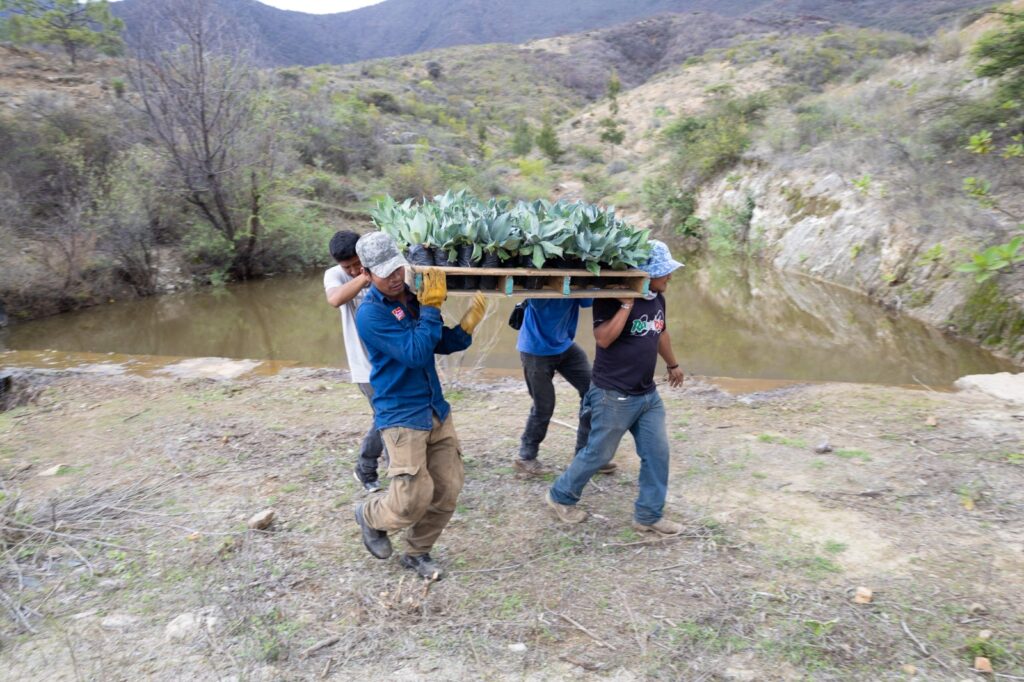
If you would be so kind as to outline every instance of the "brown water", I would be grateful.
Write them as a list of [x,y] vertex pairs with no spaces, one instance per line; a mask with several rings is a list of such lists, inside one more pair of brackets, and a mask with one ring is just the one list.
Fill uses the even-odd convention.
[[[736,263],[692,264],[674,276],[667,295],[669,328],[679,360],[688,373],[708,376],[946,386],[962,375],[1016,370],[1014,366],[966,343],[956,341],[906,317],[894,317],[858,294],[808,279]],[[114,304],[17,325],[0,333],[0,350],[40,350],[156,356],[249,358],[291,364],[346,366],[338,312],[325,304],[321,272],[285,277],[203,291]],[[509,371],[519,367],[515,332],[505,324],[515,300],[491,298],[492,307],[470,351],[447,362],[449,372],[470,366]],[[594,348],[589,310],[582,311],[578,342],[592,356]],[[443,309],[448,324],[455,324],[468,299],[452,295]]]

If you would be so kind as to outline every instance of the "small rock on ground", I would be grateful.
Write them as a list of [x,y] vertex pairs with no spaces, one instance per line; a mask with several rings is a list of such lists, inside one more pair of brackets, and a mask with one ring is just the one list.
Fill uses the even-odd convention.
[[101,627],[105,629],[116,630],[128,630],[138,625],[140,621],[140,617],[124,614],[112,614],[103,618],[100,623]]

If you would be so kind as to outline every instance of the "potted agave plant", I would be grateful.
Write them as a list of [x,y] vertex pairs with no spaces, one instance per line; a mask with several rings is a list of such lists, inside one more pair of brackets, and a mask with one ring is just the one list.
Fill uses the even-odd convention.
[[[466,268],[481,267],[483,256],[482,245],[479,241],[480,234],[483,226],[483,217],[468,210],[462,219],[456,239],[457,247],[458,266]],[[468,289],[476,289],[479,285],[479,276],[473,275],[464,275],[463,288]]]
[[[549,258],[563,256],[563,250],[561,245],[570,235],[567,223],[563,218],[547,216],[544,210],[547,202],[537,201],[533,206],[521,205],[518,212],[521,237],[519,252],[521,256],[520,264],[525,267],[542,268]],[[527,277],[522,285],[527,289],[539,289],[541,285],[541,277]]]
[[[510,215],[503,211],[494,213],[483,218],[483,227],[481,234],[483,256],[482,267],[487,268],[498,268],[502,263],[510,263],[515,265],[521,241],[519,233]],[[480,279],[480,288],[489,290],[497,288],[497,277],[484,275]]]

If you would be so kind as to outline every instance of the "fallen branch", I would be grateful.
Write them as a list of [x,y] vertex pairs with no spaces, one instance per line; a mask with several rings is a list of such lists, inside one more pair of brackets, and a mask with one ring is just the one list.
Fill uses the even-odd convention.
[[919,641],[910,630],[905,621],[901,619],[900,623],[903,630],[914,643],[924,656],[930,657],[931,653],[924,644]]
[[302,653],[303,657],[307,657],[322,649],[332,646],[340,641],[340,636],[331,636],[316,643],[306,649]]
[[937,393],[939,392],[927,385],[921,381],[915,376],[911,374],[911,377],[915,382],[929,391],[933,393]]
[[525,564],[522,563],[518,563],[499,567],[484,569],[477,569],[453,571],[453,573],[461,575],[470,574],[475,574],[497,572],[509,570],[514,570],[520,568]]
[[700,539],[704,536],[688,534],[680,534],[676,535],[664,536],[647,540],[624,543],[604,543],[601,547],[612,548],[621,548],[648,545],[659,544],[678,539],[688,538],[693,539]]
[[588,636],[596,642],[612,651],[616,651],[615,647],[609,644],[600,638],[580,623],[568,616],[559,612],[554,612],[555,614],[569,623]]
[[550,419],[550,423],[556,424],[572,430],[577,431],[578,426],[561,421],[557,419]]
[[0,530],[4,530],[24,532],[29,532],[35,534],[39,533],[41,534],[95,544],[125,551],[144,553],[145,549],[115,544],[104,541],[50,530],[27,524],[19,524],[15,526],[0,525]]
[[621,590],[617,590],[617,593],[629,617],[638,647],[642,656],[646,655],[647,650],[645,640],[641,635],[636,619],[629,605],[628,600]]

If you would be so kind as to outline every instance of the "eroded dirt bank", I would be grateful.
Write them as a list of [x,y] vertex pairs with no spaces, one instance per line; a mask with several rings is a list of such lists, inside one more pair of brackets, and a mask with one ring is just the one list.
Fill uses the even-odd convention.
[[[436,553],[451,572],[444,581],[426,586],[391,561],[373,560],[360,544],[350,507],[360,494],[351,476],[352,456],[370,413],[358,391],[335,370],[288,370],[278,375],[221,381],[34,372],[32,400],[0,414],[1,471],[0,666],[11,679],[414,679],[961,680],[971,678],[975,655],[988,654],[997,674],[1024,676],[1024,408],[981,395],[846,384],[799,386],[735,397],[697,379],[682,391],[665,388],[673,455],[668,513],[688,524],[684,537],[649,543],[628,528],[639,463],[629,441],[619,449],[620,473],[595,481],[583,501],[594,516],[576,528],[558,526],[542,504],[546,480],[516,478],[510,465],[529,402],[521,382],[463,382],[447,387],[465,453],[467,479],[460,506]],[[554,424],[540,456],[558,471],[567,465],[572,429]],[[572,425],[575,401],[562,383],[556,420]],[[270,506],[277,518],[267,531],[248,530],[246,520]],[[858,586],[873,590],[868,605],[852,601]]]

